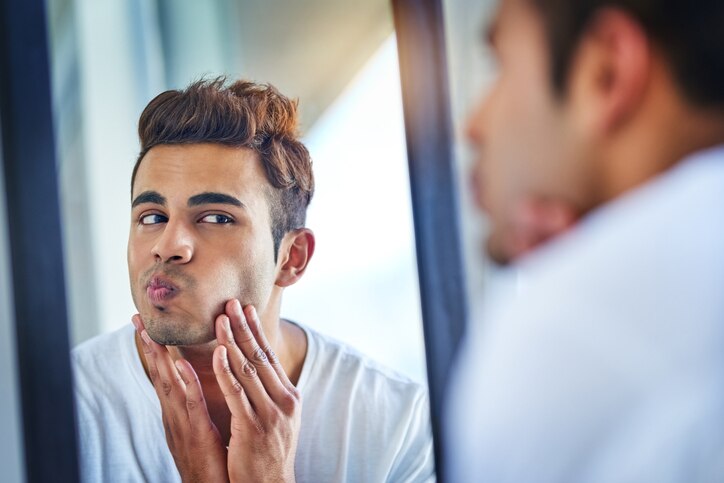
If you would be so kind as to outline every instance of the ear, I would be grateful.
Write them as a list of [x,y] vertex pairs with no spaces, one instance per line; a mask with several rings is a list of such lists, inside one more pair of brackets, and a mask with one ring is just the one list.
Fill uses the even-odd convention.
[[584,126],[590,126],[600,134],[607,134],[614,130],[635,114],[638,106],[642,103],[651,74],[652,62],[651,46],[643,27],[630,15],[619,9],[613,8],[603,8],[598,12],[585,30],[573,60],[569,80],[572,97],[577,100],[577,122]]
[[512,215],[512,228],[507,245],[509,250],[508,256],[512,261],[535,249],[549,240],[559,236],[573,226],[578,218],[577,213],[572,204],[559,200],[536,198],[529,198],[517,204]]
[[301,278],[306,269],[309,262],[314,254],[315,246],[315,238],[313,232],[305,228],[288,232],[283,239],[279,250],[277,267],[277,274],[275,285],[282,287],[286,287],[294,284]]

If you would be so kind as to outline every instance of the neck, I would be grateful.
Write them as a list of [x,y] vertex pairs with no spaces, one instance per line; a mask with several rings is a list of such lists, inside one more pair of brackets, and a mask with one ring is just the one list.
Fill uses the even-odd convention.
[[[306,337],[301,328],[279,318],[280,297],[272,297],[271,303],[267,305],[264,311],[259,313],[265,335],[291,382],[297,385],[306,355],[307,345]],[[230,413],[222,392],[216,380],[212,364],[212,354],[218,343],[214,340],[206,344],[194,346],[167,346],[169,353],[174,361],[182,358],[187,360],[193,367],[199,379],[204,394],[211,419],[216,425],[224,441],[228,443],[229,431]],[[148,366],[143,353],[140,337],[136,333],[136,347],[145,371],[148,377]]]

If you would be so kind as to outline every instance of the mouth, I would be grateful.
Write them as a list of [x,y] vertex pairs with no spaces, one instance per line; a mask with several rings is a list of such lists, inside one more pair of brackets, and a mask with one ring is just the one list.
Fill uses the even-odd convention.
[[178,287],[168,280],[159,276],[153,276],[147,286],[147,296],[153,305],[163,311],[163,304],[178,295],[180,291]]

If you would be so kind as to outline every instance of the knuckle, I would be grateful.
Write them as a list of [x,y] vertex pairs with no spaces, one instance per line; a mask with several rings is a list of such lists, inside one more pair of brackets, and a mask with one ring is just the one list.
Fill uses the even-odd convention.
[[252,357],[255,363],[260,364],[266,364],[268,361],[266,352],[262,348],[257,346],[254,350],[253,352],[253,356]]
[[279,360],[276,354],[272,349],[272,348],[268,346],[265,351],[266,355],[267,358],[272,365],[275,365],[279,363]]
[[199,402],[195,400],[191,399],[188,399],[186,402],[187,409],[190,411],[192,411],[199,407]]
[[242,385],[237,381],[234,381],[234,382],[231,387],[231,394],[234,395],[238,395],[242,393],[243,389]]
[[257,370],[256,372],[256,367],[251,363],[249,361],[245,361],[242,367],[242,373],[247,377],[255,377]]
[[161,383],[162,390],[164,394],[164,395],[168,396],[172,390],[172,386],[169,381],[165,380],[164,379]]
[[297,404],[297,400],[290,392],[286,392],[280,399],[279,405],[282,410],[286,413],[293,412]]

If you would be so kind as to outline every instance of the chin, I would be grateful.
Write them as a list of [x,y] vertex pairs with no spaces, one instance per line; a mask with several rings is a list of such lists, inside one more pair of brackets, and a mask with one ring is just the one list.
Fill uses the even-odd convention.
[[484,244],[484,251],[487,257],[495,263],[501,266],[509,265],[512,262],[513,258],[500,239],[495,233],[491,233],[485,241]]
[[161,315],[163,316],[151,316],[145,323],[147,332],[152,339],[159,344],[169,346],[191,346],[208,344],[216,339],[213,324],[201,325],[200,324]]

